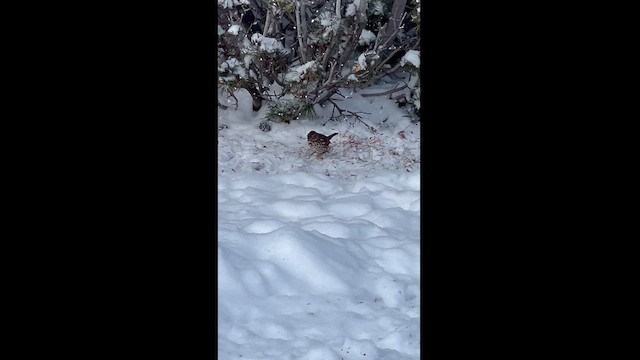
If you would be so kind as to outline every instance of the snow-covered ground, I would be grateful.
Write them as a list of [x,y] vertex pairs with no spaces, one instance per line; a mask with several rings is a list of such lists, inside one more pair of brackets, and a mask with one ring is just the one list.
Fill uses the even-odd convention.
[[[419,151],[420,129],[386,96],[364,97],[344,91],[348,98],[337,103],[342,109],[365,113],[360,121],[350,118],[337,121],[330,120],[332,104],[318,111],[319,119],[294,121],[290,124],[271,123],[271,132],[262,132],[258,126],[266,111],[266,103],[257,114],[251,110],[251,98],[244,92],[238,92],[238,110],[222,96],[219,100],[230,108],[219,112],[218,157],[218,359],[277,360],[418,359],[420,354],[420,258]],[[305,135],[312,130],[327,135],[337,132],[331,150],[321,159],[310,155]],[[360,93],[379,92],[390,88],[372,87]]]

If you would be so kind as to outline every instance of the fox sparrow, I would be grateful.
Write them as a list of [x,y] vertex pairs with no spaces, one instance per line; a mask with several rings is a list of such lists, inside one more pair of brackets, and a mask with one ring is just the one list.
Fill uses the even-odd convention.
[[328,136],[323,135],[318,133],[314,131],[310,131],[307,136],[308,142],[309,147],[313,150],[313,153],[315,153],[319,156],[327,152],[329,148],[330,143],[330,139],[339,133],[334,133]]

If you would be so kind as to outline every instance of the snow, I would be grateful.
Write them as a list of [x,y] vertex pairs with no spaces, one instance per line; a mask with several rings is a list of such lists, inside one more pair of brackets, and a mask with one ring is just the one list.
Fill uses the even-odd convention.
[[416,88],[414,94],[414,106],[418,109],[420,109],[421,104],[420,103],[421,96],[420,95],[420,88]]
[[[257,128],[267,110],[267,105],[253,113],[250,96],[245,90],[237,91],[238,109],[232,106],[218,113],[218,359],[305,360],[380,359],[413,360],[420,358],[420,330],[420,184],[419,125],[412,123],[387,95],[370,97],[340,89],[345,98],[335,97],[340,108],[361,114],[362,122],[351,117],[331,121],[332,105],[316,109],[319,118],[272,124],[270,133]],[[336,132],[331,149],[322,159],[310,156],[305,136],[311,129],[326,135]],[[361,93],[379,93],[394,87],[376,85]],[[229,100],[223,95],[219,99],[222,104]]]
[[415,68],[420,68],[420,52],[416,50],[410,50],[405,53],[406,54],[402,57],[400,62],[402,66],[406,63],[408,62],[412,64]]
[[352,4],[348,4],[346,10],[345,15],[348,16],[354,16],[357,10],[357,9],[356,5]]
[[373,1],[372,5],[372,10],[371,14],[374,15],[384,15],[385,5],[382,1]]
[[318,20],[319,18],[320,23],[325,29],[322,36],[324,38],[328,38],[332,32],[337,31],[340,26],[340,19],[331,12],[327,11],[324,11],[318,15]]
[[226,31],[229,33],[236,36],[238,35],[240,28],[240,26],[236,24],[237,25],[233,25]]
[[[240,62],[235,58],[230,58],[225,61],[219,66],[218,70],[222,73],[230,69],[233,70],[233,73],[238,75],[242,78],[247,78],[246,69],[242,67]],[[233,80],[236,78],[233,76],[222,76],[221,77],[229,80]]]
[[[259,167],[262,174],[277,174],[295,171],[321,174],[348,180],[363,178],[382,172],[418,173],[420,165],[420,129],[419,124],[412,123],[410,118],[385,96],[371,97],[362,97],[359,93],[350,94],[349,90],[343,89],[342,92],[348,99],[342,100],[337,96],[336,104],[344,109],[359,113],[362,117],[361,122],[351,117],[338,121],[326,121],[331,115],[333,105],[328,104],[323,108],[316,106],[316,111],[320,118],[316,120],[301,119],[291,124],[271,123],[272,131],[265,133],[256,128],[268,109],[266,105],[256,114],[252,110],[252,100],[246,89],[235,92],[240,107],[234,112],[235,106],[219,112],[218,125],[225,124],[228,128],[220,130],[218,137],[218,176],[243,172],[255,172],[254,168]],[[340,133],[331,140],[333,147],[324,160],[310,159],[306,156],[308,151],[306,135],[312,130],[325,134]],[[365,93],[375,93],[391,89],[393,85],[384,88],[368,87]],[[234,105],[236,100],[222,96],[219,101],[225,105]],[[369,130],[363,123],[378,129],[375,133]]]
[[375,41],[376,37],[374,33],[366,29],[363,29],[359,39],[359,45],[367,45]]
[[362,70],[365,70],[366,68],[366,57],[365,53],[363,53],[359,55],[357,60],[359,65]]
[[338,20],[331,12],[325,11],[318,16],[320,20],[320,24],[325,27],[334,25],[337,21]]
[[278,52],[287,52],[287,49],[285,49],[281,42],[274,38],[266,37],[257,33],[252,35],[251,40],[252,41],[260,44],[260,49],[269,53]]
[[301,76],[302,76],[307,73],[311,68],[312,71],[315,67],[316,62],[314,61],[310,61],[300,66],[299,66],[291,68],[291,69],[285,76],[285,80],[289,82],[300,82],[301,80]]
[[243,4],[248,5],[250,1],[246,0],[218,0],[218,5],[222,6],[224,8],[232,8]]

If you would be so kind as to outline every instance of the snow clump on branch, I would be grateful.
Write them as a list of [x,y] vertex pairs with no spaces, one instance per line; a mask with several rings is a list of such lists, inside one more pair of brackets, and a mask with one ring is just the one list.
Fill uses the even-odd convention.
[[404,66],[407,62],[414,66],[414,67],[419,69],[420,67],[420,52],[415,50],[408,50],[402,58],[400,62],[401,66]]
[[285,79],[286,81],[291,82],[299,82],[301,81],[301,77],[305,74],[310,70],[314,70],[316,67],[316,61],[310,61],[306,63],[297,67],[292,68],[291,71],[286,74]]
[[218,0],[218,5],[222,6],[223,8],[228,9],[244,4],[247,5],[249,4],[249,0]]
[[284,48],[281,42],[274,38],[266,37],[260,34],[256,33],[252,35],[251,40],[252,42],[260,44],[260,49],[269,53],[275,53],[273,52],[284,53],[288,53],[289,50]]
[[363,29],[358,42],[359,45],[367,45],[376,40],[376,35],[372,32],[366,29]]
[[240,26],[238,25],[233,25],[226,31],[230,34],[237,36],[239,32],[240,28]]

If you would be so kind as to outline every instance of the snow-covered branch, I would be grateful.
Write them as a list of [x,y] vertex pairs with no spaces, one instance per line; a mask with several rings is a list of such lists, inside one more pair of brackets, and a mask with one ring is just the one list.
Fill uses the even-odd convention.
[[218,74],[220,86],[231,92],[245,88],[252,96],[255,110],[260,109],[263,99],[271,103],[287,93],[304,107],[325,103],[341,88],[365,88],[384,76],[390,75],[399,70],[412,71],[419,66],[419,35],[414,18],[420,3],[415,0],[218,0]]

